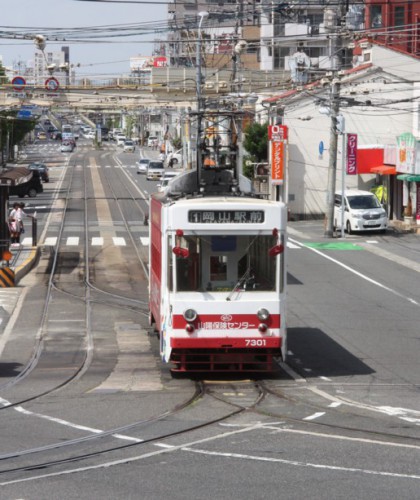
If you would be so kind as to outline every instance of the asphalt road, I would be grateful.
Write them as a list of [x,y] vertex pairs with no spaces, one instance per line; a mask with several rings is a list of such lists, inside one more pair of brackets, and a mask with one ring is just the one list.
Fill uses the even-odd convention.
[[[247,381],[239,377],[204,382],[206,390],[193,404],[181,409],[177,406],[193,397],[199,386],[190,378],[173,379],[157,357],[157,339],[149,333],[143,307],[131,301],[146,299],[147,288],[139,258],[147,259],[148,235],[142,220],[149,195],[157,186],[136,173],[135,162],[139,153],[125,154],[111,144],[97,151],[83,138],[72,155],[57,154],[54,144],[37,144],[27,152],[26,162],[37,156],[50,162],[52,181],[40,197],[29,202],[40,214],[42,255],[41,264],[22,281],[23,296],[0,356],[0,381],[2,445],[0,455],[0,498],[97,499],[186,499],[226,499],[233,496],[244,499],[286,498],[291,499],[418,498],[420,489],[419,453],[420,421],[419,310],[418,263],[420,236],[391,234],[324,240],[321,222],[290,223],[288,253],[288,364],[264,381]],[[25,371],[38,337],[47,292],[52,239],[59,238],[58,229],[67,192],[72,200],[60,242],[61,266],[54,283],[63,293],[52,295],[39,360]],[[82,364],[81,374],[51,393],[39,396],[45,391]],[[86,266],[91,280],[102,292],[86,289]],[[85,330],[91,332],[91,348],[86,347]],[[93,358],[83,365],[81,353]]]

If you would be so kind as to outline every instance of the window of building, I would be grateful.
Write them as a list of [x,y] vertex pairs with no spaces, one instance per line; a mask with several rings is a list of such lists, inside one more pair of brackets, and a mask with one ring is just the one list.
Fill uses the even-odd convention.
[[382,27],[382,6],[380,5],[371,5],[370,8],[371,24],[371,28],[378,28]]
[[396,6],[394,12],[394,22],[395,28],[399,29],[403,29],[405,22],[405,10],[404,6]]

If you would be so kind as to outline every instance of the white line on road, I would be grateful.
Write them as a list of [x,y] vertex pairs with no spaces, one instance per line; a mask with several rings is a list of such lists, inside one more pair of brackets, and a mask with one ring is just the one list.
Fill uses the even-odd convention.
[[303,420],[308,421],[310,421],[318,418],[326,414],[324,413],[326,412],[317,412],[313,414],[304,418],[303,419]]

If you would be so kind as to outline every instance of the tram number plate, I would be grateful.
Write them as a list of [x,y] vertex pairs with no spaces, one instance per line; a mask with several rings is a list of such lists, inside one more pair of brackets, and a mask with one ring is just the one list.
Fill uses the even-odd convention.
[[249,347],[265,347],[266,345],[266,340],[264,339],[245,339],[246,346]]

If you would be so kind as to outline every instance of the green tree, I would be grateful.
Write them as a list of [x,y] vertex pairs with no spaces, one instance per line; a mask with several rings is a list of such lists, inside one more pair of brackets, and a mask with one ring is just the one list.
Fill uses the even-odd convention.
[[243,143],[244,147],[249,154],[254,157],[256,162],[262,162],[267,161],[268,157],[268,123],[264,123],[262,124],[254,122],[247,127],[244,132],[245,136]]

